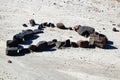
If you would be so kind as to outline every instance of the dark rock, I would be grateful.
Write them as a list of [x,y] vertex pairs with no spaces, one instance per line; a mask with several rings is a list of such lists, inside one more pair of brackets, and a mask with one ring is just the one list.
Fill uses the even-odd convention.
[[72,27],[67,28],[70,30],[73,30]]
[[71,47],[70,40],[69,39],[65,41],[58,41],[55,43],[57,48],[60,49],[66,48],[67,47]]
[[45,41],[41,41],[37,43],[39,44],[35,45],[37,46],[37,50],[39,51],[43,51],[48,49],[48,43]]
[[12,61],[10,60],[8,60],[8,63],[12,63]]
[[70,39],[66,40],[64,45],[62,46],[65,47],[71,47],[70,40],[68,40]]
[[41,24],[44,26],[48,26],[46,25],[49,23],[45,22]]
[[115,32],[119,32],[119,30],[118,30],[114,27],[112,30]]
[[89,41],[88,43],[88,41],[84,41],[81,40],[77,41],[77,45],[80,47],[84,48],[88,48]]
[[13,40],[18,41],[18,43],[22,43],[24,38],[24,34],[23,33],[19,33],[13,36]]
[[57,23],[56,26],[61,29],[65,29],[65,25],[62,23]]
[[36,29],[32,32],[35,34],[43,33],[44,32],[39,29]]
[[35,26],[36,24],[34,20],[35,19],[33,19],[29,20],[29,21],[31,25],[31,26]]
[[76,42],[71,42],[71,47],[73,47],[77,48],[78,46]]
[[73,38],[71,35],[69,38]]
[[56,5],[56,3],[52,3],[55,5]]
[[65,43],[66,42],[57,41],[56,44],[56,48],[61,49],[62,49],[62,48]]
[[52,48],[56,46],[56,42],[52,41],[48,41],[48,48]]
[[45,29],[44,25],[40,24],[38,27],[38,29],[42,30],[44,27]]
[[79,34],[85,37],[89,37],[89,35],[95,32],[95,29],[91,27],[87,26],[76,25],[74,28],[74,30],[78,32],[78,34]]
[[105,28],[102,29],[105,30]]
[[33,37],[34,33],[33,30],[29,29],[27,30],[23,30],[22,33],[24,36],[24,38],[25,40],[30,38]]
[[17,56],[18,54],[18,49],[19,48],[15,47],[8,48],[10,47],[6,48],[6,55],[11,56]]
[[57,39],[54,39],[51,41],[56,42],[57,42]]
[[28,48],[22,48],[24,49],[20,49],[19,52],[20,53],[26,53],[24,54],[28,53],[26,54],[30,53],[30,49]]
[[53,28],[55,27],[55,26],[52,22],[50,26]]
[[17,47],[19,43],[18,42],[17,40],[7,40],[6,46],[9,47]]
[[114,26],[116,26],[116,24],[111,24]]
[[33,45],[30,45],[28,49],[32,51],[37,51],[37,46]]
[[24,24],[21,26],[28,27],[27,24]]
[[48,22],[47,27],[50,27],[51,25],[51,23],[49,23]]

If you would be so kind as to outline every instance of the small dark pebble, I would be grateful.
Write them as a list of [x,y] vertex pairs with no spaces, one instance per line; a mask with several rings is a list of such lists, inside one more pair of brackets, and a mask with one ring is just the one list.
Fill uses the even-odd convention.
[[28,27],[27,24],[24,24],[21,26]]
[[102,29],[105,30],[105,28]]
[[119,32],[119,30],[118,30],[114,27],[112,30],[115,32]]
[[50,26],[53,28],[55,27],[55,26],[52,22]]
[[8,60],[8,63],[12,63],[12,61],[10,60]]
[[67,28],[70,30],[73,30],[72,27]]
[[116,24],[111,24],[114,26],[116,26]]
[[52,3],[55,5],[56,5],[56,3]]
[[69,38],[73,38],[71,35]]

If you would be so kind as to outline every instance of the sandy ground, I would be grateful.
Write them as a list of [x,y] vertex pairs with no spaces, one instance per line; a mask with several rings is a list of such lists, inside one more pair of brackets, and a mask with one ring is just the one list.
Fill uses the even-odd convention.
[[[120,80],[120,40],[119,38],[120,32],[113,32],[111,28],[116,27],[119,31],[120,29],[120,1],[118,0],[0,0],[0,80],[55,80]],[[31,28],[33,27],[29,27],[25,28],[21,25],[26,22],[29,26],[28,20],[33,18],[37,23],[48,22],[54,22],[52,23],[63,22],[66,26],[67,27],[72,27],[77,24],[94,27],[98,32],[105,34],[108,38],[113,44],[107,49],[102,49],[98,48],[94,49],[72,48],[64,49],[65,50],[47,51],[41,52],[35,53],[35,52],[21,56],[13,57],[5,56],[6,40],[12,39],[12,36],[17,33],[20,32],[25,29]],[[85,38],[77,34],[76,32],[67,30],[62,30],[55,28],[47,28],[44,30],[44,34],[39,34],[39,38],[33,41],[32,44],[36,44],[39,41],[44,40],[48,41],[53,39],[55,38],[59,40],[63,40],[70,39],[71,41],[84,40],[88,40],[88,38]],[[12,61],[12,64],[8,63],[8,59]],[[105,28],[105,30],[102,29]]]

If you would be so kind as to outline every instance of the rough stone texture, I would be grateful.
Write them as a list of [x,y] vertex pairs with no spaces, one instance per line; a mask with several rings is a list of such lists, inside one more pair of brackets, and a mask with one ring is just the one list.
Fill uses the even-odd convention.
[[61,29],[65,29],[65,25],[62,23],[57,23],[56,26]]
[[77,41],[77,45],[80,47],[84,48],[88,48],[89,41],[88,43],[88,41],[84,41],[81,40]]
[[34,19],[30,19],[32,20],[29,20],[31,26],[35,26],[36,23],[35,23]]

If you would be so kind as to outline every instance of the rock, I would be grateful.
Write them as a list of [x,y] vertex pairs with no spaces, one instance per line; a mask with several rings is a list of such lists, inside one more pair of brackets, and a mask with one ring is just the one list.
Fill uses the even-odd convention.
[[12,61],[10,60],[8,60],[8,63],[12,63]]
[[97,33],[99,32],[95,32],[92,34],[90,34],[89,43],[90,46],[96,46],[102,48],[104,48],[108,41],[107,37],[105,35],[101,34]]
[[23,30],[22,33],[24,36],[25,41],[26,40],[32,37],[33,37],[34,33],[33,30],[29,29],[27,30]]
[[49,23],[48,22],[47,27],[50,27],[51,25],[51,23]]
[[17,56],[18,54],[18,49],[19,48],[15,47],[8,48],[10,47],[6,48],[6,55],[11,56]]
[[37,51],[37,46],[35,45],[31,45],[27,48],[32,51]]
[[82,25],[75,25],[73,28],[74,31],[76,31],[80,28],[78,27]]
[[54,28],[56,26],[52,23],[51,23],[50,27]]
[[37,34],[42,33],[44,32],[39,29],[34,29],[33,34]]
[[47,44],[48,42],[48,48],[52,48],[56,46],[56,42],[52,41],[48,41]]
[[57,39],[54,39],[51,41],[56,42],[57,42]]
[[115,32],[119,32],[119,30],[118,30],[114,27],[112,30]]
[[39,44],[35,45],[37,46],[37,50],[39,51],[43,51],[48,49],[48,43],[45,41],[41,41],[37,43]]
[[18,42],[17,40],[7,40],[6,46],[9,47],[17,47],[19,43]]
[[70,30],[73,30],[72,27],[67,28]]
[[77,48],[78,46],[76,42],[71,42],[71,47]]
[[43,30],[41,29],[45,28],[43,24],[40,24],[38,27],[38,29]]
[[91,27],[87,26],[81,26],[79,25],[77,29],[76,27],[76,31],[79,32],[77,33],[85,37],[89,37],[89,35],[95,32],[95,29]]
[[62,49],[67,47],[71,47],[70,40],[69,39],[65,41],[58,41],[56,42],[56,46],[58,49]]
[[19,53],[23,53],[21,54],[26,53],[24,54],[28,53],[26,54],[30,53],[30,49],[28,48],[22,48],[24,49],[20,49],[19,52]]
[[116,24],[111,24],[114,26],[116,26]]
[[102,29],[105,30],[105,28]]
[[65,42],[57,41],[56,44],[56,48],[61,49],[62,49],[64,44],[65,44]]
[[35,19],[30,19],[32,20],[29,20],[31,26],[35,26],[36,24],[34,20]]
[[89,41],[88,43],[88,41],[84,41],[81,40],[77,41],[77,43],[78,47],[87,48],[88,48]]
[[21,26],[28,27],[27,24],[24,24]]
[[46,25],[49,23],[45,22],[41,24],[44,26],[48,26]]
[[23,41],[24,37],[24,34],[23,33],[19,33],[13,36],[13,40],[18,41],[18,43],[22,43],[24,40]]
[[57,23],[56,26],[61,29],[65,29],[65,25],[62,23]]
[[70,40],[68,39],[64,42],[66,43],[62,46],[65,47],[71,47]]

